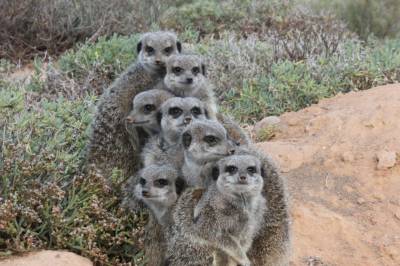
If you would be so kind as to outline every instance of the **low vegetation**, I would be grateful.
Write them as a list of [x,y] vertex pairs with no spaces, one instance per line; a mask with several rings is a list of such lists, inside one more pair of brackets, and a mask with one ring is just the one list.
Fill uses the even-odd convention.
[[[201,1],[150,1],[149,7],[142,1],[118,1],[117,7],[106,1],[25,0],[2,2],[12,12],[0,18],[1,25],[0,36],[6,42],[1,42],[0,77],[0,257],[42,248],[67,249],[91,258],[98,265],[142,265],[145,260],[141,252],[143,227],[147,215],[129,213],[121,207],[121,183],[125,180],[116,172],[110,183],[93,171],[83,172],[82,167],[88,126],[91,120],[98,97],[104,90],[136,57],[135,48],[140,31],[168,27],[178,31],[186,50],[193,50],[205,56],[208,64],[208,74],[213,84],[223,112],[228,113],[243,124],[252,124],[264,117],[307,107],[323,98],[350,91],[365,90],[377,85],[400,82],[400,41],[391,30],[383,36],[374,32],[360,33],[345,13],[325,15],[318,14],[324,8],[309,1],[309,9],[298,11],[299,1]],[[41,51],[33,63],[33,74],[27,81],[16,81],[9,76],[19,68],[16,62],[36,55]],[[261,133],[262,140],[272,138],[275,130],[270,128]],[[325,3],[325,9],[338,12],[334,4]],[[32,24],[30,32],[22,26]],[[56,16],[61,19],[55,23],[50,23]],[[352,16],[360,15],[355,8]],[[135,8],[144,12],[130,12]],[[64,9],[58,9],[68,2]],[[14,40],[8,34],[15,34]]]

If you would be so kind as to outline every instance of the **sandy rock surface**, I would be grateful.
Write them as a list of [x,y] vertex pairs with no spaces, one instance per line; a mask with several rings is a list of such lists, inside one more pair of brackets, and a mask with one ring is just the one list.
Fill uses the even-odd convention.
[[280,116],[280,122],[285,130],[279,131],[271,141],[259,143],[259,147],[271,154],[278,163],[287,179],[288,186],[291,196],[291,212],[293,219],[293,250],[291,265],[364,265],[400,265],[400,83],[375,88],[370,90],[342,95],[322,101],[318,104],[297,112],[289,113]]
[[87,259],[70,252],[60,251],[42,251],[28,254],[21,257],[17,257],[5,260],[0,262],[0,266],[93,266],[93,264]]

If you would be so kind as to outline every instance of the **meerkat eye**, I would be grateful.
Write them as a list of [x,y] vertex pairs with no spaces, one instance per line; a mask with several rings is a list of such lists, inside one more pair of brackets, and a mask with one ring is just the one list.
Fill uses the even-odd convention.
[[257,172],[257,170],[255,166],[251,166],[247,168],[247,171],[252,174],[253,174]]
[[192,114],[196,116],[201,115],[201,109],[198,107],[193,107],[191,110]]
[[171,108],[170,108],[168,112],[170,113],[168,114],[175,118],[179,117],[182,114],[183,110],[177,107],[173,107]]
[[200,68],[198,67],[194,67],[192,68],[192,72],[194,75],[198,75],[196,74],[200,73]]
[[219,142],[219,138],[216,137],[211,135],[206,136],[204,137],[204,141],[210,146],[214,146]]
[[172,46],[168,47],[167,46],[164,50],[164,53],[167,55],[169,55],[173,50]]
[[140,178],[139,182],[142,186],[146,184],[146,180],[144,178]]
[[238,170],[239,169],[235,166],[231,166],[233,165],[229,166],[226,166],[225,171],[226,172],[232,175],[236,173]]
[[151,55],[155,52],[154,48],[150,46],[146,46],[145,49],[146,53],[149,55]]
[[158,179],[154,181],[154,186],[161,188],[168,185],[169,183],[167,179]]
[[174,67],[173,66],[172,71],[175,75],[180,75],[183,71],[184,70],[180,67]]
[[156,109],[155,105],[151,104],[146,104],[145,106],[144,104],[143,111],[145,114],[149,114],[150,113]]

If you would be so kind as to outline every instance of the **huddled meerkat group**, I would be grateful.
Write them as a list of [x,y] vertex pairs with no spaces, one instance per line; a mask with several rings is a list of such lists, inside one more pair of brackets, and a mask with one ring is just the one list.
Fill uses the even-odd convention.
[[206,67],[201,56],[182,52],[182,46],[174,33],[161,31],[143,34],[137,46],[138,58],[106,91],[99,102],[96,115],[92,123],[90,139],[87,148],[87,163],[92,165],[104,175],[109,176],[114,168],[121,169],[123,176],[131,176],[126,183],[125,204],[133,211],[140,211],[145,206],[151,211],[150,219],[146,228],[145,251],[148,260],[147,265],[155,266],[162,265],[180,266],[187,265],[288,265],[288,257],[290,237],[287,200],[284,181],[269,157],[258,152],[238,125],[227,117],[218,113],[212,86],[206,76]]

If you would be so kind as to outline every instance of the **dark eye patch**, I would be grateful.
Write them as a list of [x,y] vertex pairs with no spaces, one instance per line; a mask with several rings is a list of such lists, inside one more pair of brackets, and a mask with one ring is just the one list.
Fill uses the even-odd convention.
[[168,55],[169,54],[173,51],[173,49],[171,45],[170,47],[166,47],[164,50],[164,53]]
[[232,165],[229,165],[225,167],[225,172],[229,173],[231,175],[235,174],[238,170],[238,169],[237,167]]
[[170,182],[166,179],[158,179],[154,181],[154,186],[161,188],[168,185],[169,183]]
[[198,107],[194,107],[191,109],[191,113],[196,116],[203,114],[202,113],[200,108]]
[[181,108],[177,107],[171,107],[168,111],[169,115],[170,115],[175,118],[178,118],[183,112],[183,110]]
[[142,186],[146,184],[146,180],[144,178],[140,178],[139,182]]
[[172,71],[175,75],[178,75],[182,73],[183,71],[184,70],[180,67],[174,67],[173,66]]
[[251,166],[247,168],[247,171],[252,174],[253,174],[257,172],[257,168],[255,166]]
[[154,48],[150,46],[146,46],[145,49],[146,53],[148,53],[150,55],[154,53],[155,51],[155,49]]
[[146,114],[152,113],[151,112],[156,110],[156,106],[152,104],[147,104],[143,106],[143,112]]
[[205,136],[203,140],[209,145],[212,146],[216,145],[220,140],[219,139],[219,138],[212,135],[209,135]]
[[192,72],[194,75],[198,75],[196,74],[200,73],[200,68],[198,67],[194,67],[192,68]]
[[191,133],[185,132],[182,135],[182,142],[185,148],[188,148],[190,145],[192,140],[192,136],[189,134]]

